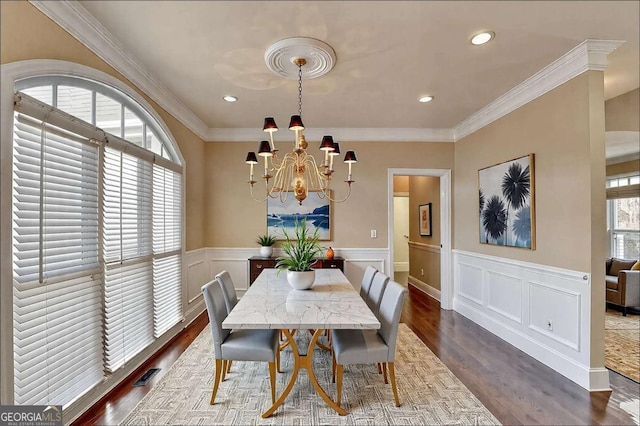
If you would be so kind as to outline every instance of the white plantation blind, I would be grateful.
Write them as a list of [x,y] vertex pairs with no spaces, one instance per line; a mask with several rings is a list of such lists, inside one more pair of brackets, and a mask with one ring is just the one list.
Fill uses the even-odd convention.
[[143,261],[128,265],[115,264],[106,266],[105,281],[105,364],[108,371],[114,371],[122,366],[129,360],[154,341],[153,327],[153,303],[152,286],[153,276],[151,259]]
[[153,204],[154,295],[154,313],[155,335],[160,336],[175,324],[182,319],[181,300],[182,255],[181,251],[182,243],[181,231],[182,217],[182,180],[180,174],[156,164],[153,170],[154,177]]
[[106,366],[108,371],[114,371],[146,347],[153,342],[154,307],[153,303],[152,226],[153,199],[152,195],[153,165],[147,161],[107,147],[104,151],[103,217],[104,231],[104,255],[106,264],[105,285],[105,334]]
[[19,83],[32,97],[21,92],[15,94],[13,194],[14,362],[14,400],[16,404],[70,404],[146,348],[181,319],[182,259],[182,167],[177,160],[179,153],[170,142],[170,138],[142,107],[125,94],[100,84],[67,76],[49,76],[24,80]]
[[154,259],[153,265],[154,287],[154,332],[156,337],[160,336],[170,328],[181,320],[182,316],[181,307],[181,255],[175,255],[158,259]]
[[66,405],[102,380],[102,323],[101,280],[98,255],[98,147],[83,137],[42,123],[16,112],[14,119],[13,190],[14,359],[14,391],[15,404],[55,404]]

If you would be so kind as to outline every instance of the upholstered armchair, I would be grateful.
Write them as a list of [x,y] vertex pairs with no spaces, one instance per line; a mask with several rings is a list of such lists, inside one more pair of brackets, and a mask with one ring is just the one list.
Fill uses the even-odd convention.
[[623,316],[626,316],[628,307],[640,307],[640,270],[631,270],[637,262],[634,260],[626,260],[614,258],[607,260],[606,271],[606,302],[622,309]]

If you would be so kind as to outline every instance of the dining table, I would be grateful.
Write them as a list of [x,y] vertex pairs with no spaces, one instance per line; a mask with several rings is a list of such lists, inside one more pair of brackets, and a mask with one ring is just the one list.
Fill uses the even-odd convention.
[[[339,269],[316,269],[314,283],[309,290],[295,290],[288,284],[285,271],[280,272],[276,269],[264,269],[221,324],[224,329],[279,329],[293,353],[293,371],[286,387],[272,406],[262,414],[263,419],[271,416],[283,403],[293,388],[300,370],[306,369],[311,384],[319,396],[334,410],[341,415],[347,415],[346,410],[338,405],[327,393],[318,382],[313,369],[313,356],[315,347],[319,344],[318,340],[325,330],[340,329],[377,329],[381,327],[380,322],[344,274]],[[301,353],[292,334],[297,330],[304,331],[311,330],[313,334],[307,348],[306,353]]]

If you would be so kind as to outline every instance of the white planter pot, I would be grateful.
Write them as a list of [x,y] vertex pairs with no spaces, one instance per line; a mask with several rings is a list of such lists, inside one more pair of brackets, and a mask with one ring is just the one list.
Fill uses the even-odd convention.
[[273,247],[271,246],[261,246],[260,249],[260,255],[265,258],[268,258],[272,256],[273,252]]
[[295,271],[287,271],[287,281],[291,287],[297,290],[306,290],[310,288],[313,284],[315,280],[315,269],[310,271],[301,271],[303,272]]

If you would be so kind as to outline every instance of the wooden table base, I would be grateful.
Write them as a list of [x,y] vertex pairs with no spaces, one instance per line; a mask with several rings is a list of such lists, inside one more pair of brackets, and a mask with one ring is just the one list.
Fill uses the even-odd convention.
[[266,418],[273,414],[285,400],[293,388],[299,372],[301,368],[306,369],[311,383],[316,391],[329,406],[340,415],[345,415],[348,413],[332,400],[317,381],[313,369],[313,351],[318,339],[325,330],[319,329],[315,330],[305,355],[300,355],[298,348],[294,340],[291,332],[287,329],[280,330],[285,336],[288,342],[291,347],[294,358],[294,366],[293,373],[287,386],[273,406],[263,413],[261,417]]

